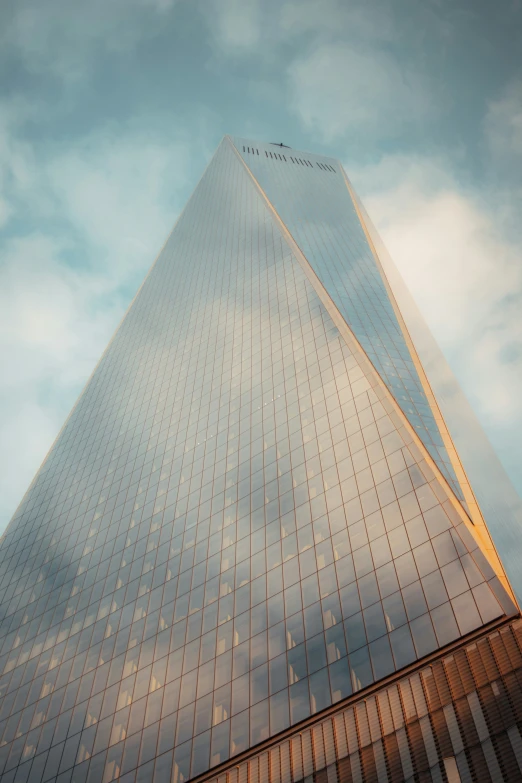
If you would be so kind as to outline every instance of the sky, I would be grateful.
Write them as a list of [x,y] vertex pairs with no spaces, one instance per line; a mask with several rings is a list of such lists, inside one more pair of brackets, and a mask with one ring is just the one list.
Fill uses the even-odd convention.
[[522,0],[423,0],[197,0],[3,0],[0,17],[0,533],[7,524],[113,332],[223,135],[228,133],[334,156],[341,160],[518,491],[522,494],[522,135]]

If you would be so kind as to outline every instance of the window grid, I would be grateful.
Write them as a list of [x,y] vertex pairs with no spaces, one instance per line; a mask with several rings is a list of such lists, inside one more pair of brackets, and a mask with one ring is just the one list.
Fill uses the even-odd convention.
[[[257,161],[244,156],[245,160],[333,300],[431,455],[459,498],[463,499],[459,485],[394,312],[365,235],[342,177],[330,180],[320,176],[312,177],[300,167],[294,170],[274,165],[272,160]],[[242,142],[238,140],[236,149],[241,150]],[[319,164],[332,166],[321,160]]]
[[[265,778],[269,783],[296,782],[305,779],[311,783],[369,782],[374,780],[398,782],[420,780],[438,782],[455,780],[502,781],[509,782],[522,779],[522,702],[520,686],[522,674],[522,624],[519,620],[487,635],[388,687],[347,707],[342,707],[312,727],[304,726],[294,733],[220,773],[219,777],[205,776],[209,783],[230,783],[253,779],[262,757],[271,773]],[[314,750],[308,761],[307,775],[303,773],[307,751],[311,744]],[[288,761],[280,770],[274,761],[280,757]],[[451,778],[447,769],[458,777]],[[482,657],[488,660],[486,670]]]
[[5,533],[0,550],[0,772],[6,780],[164,780],[172,766],[180,780],[196,775],[503,614],[500,584],[417,449],[403,437],[390,404],[379,395],[325,311],[229,143],[224,142]]

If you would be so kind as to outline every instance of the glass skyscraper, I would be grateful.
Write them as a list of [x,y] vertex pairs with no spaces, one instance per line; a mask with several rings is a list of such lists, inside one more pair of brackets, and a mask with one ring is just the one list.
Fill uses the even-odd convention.
[[0,545],[0,773],[4,783],[180,782],[195,778],[225,783],[424,781],[522,780],[522,645],[521,506],[407,294],[338,161],[281,146],[225,137],[11,521]]

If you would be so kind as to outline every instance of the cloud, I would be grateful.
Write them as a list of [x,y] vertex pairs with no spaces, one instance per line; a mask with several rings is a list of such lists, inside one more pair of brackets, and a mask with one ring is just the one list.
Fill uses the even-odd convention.
[[[522,273],[517,262],[519,248],[505,237],[490,204],[460,187],[441,160],[404,156],[394,156],[365,173],[366,188],[370,193],[372,209],[386,227],[388,241],[398,250],[407,268],[410,285],[418,292],[430,320],[446,341],[458,333],[468,338],[486,325],[484,321],[485,312],[503,306],[506,295],[522,288]],[[378,194],[375,189],[379,179],[382,189]]]
[[310,0],[277,3],[272,0],[214,0],[200,6],[212,37],[222,54],[234,60],[243,56],[258,72],[270,73],[271,91],[283,87],[289,107],[306,129],[328,143],[351,134],[370,134],[372,140],[394,138],[434,116],[434,102],[440,100],[440,89],[436,96],[434,86],[417,66],[411,67],[411,46],[403,38],[400,14],[391,12],[388,5],[377,0],[371,6],[358,0],[348,3],[337,0],[326,0],[319,4]]
[[212,33],[220,49],[229,53],[247,53],[257,46],[261,38],[261,11],[260,0],[213,0],[213,2],[205,3],[201,9]]
[[[452,165],[444,159],[400,156],[389,156],[375,166],[352,171],[355,187],[359,184],[365,205],[433,333],[447,357],[464,390],[514,475],[522,462],[522,446],[518,435],[522,427],[522,399],[520,393],[522,373],[522,268],[520,264],[522,241],[506,230],[502,208],[497,211],[489,199],[462,187],[452,172]],[[518,476],[518,484],[522,487],[522,477]]]
[[338,0],[324,0],[320,3],[310,0],[300,0],[296,2],[291,0],[281,5],[280,25],[286,36],[293,37],[303,34],[313,34],[315,38],[329,40],[348,37],[353,41],[391,41],[397,35],[396,26],[388,5],[375,1],[371,7],[365,3],[360,3],[356,0],[349,3],[343,3]]
[[0,279],[0,352],[2,356],[2,382],[0,386],[0,441],[3,447],[0,459],[0,519],[6,522],[38,467],[72,404],[81,384],[85,381],[123,309],[122,297],[115,294],[112,303],[101,309],[96,308],[97,299],[107,286],[103,276],[73,271],[62,258],[70,248],[64,243],[40,233],[12,239],[4,244]]
[[0,439],[0,532],[17,505],[150,264],[163,243],[185,198],[190,162],[186,142],[177,132],[171,139],[151,134],[131,125],[107,127],[62,149],[20,142],[24,114],[6,106],[5,116],[11,116],[0,137],[0,197],[6,203],[8,214],[0,270],[0,350],[2,357]]
[[95,66],[101,52],[121,52],[130,50],[143,38],[161,31],[164,15],[176,4],[177,0],[111,0],[110,4],[102,0],[91,0],[87,3],[72,3],[65,0],[49,0],[44,4],[37,4],[30,0],[19,0],[14,6],[14,11],[3,27],[0,43],[4,52],[14,54],[26,70],[36,74],[45,73],[51,74],[67,82],[74,82]]
[[[391,41],[396,31],[394,22],[388,6],[378,0],[370,7],[364,2],[354,0],[348,4],[338,0],[324,0],[320,4],[311,0],[288,0],[284,2],[273,0],[212,0],[201,4],[200,9],[211,33],[224,54],[235,56],[240,55],[253,58],[262,63],[269,62],[280,65],[279,54],[287,61],[295,56],[293,45],[301,46],[302,41],[308,48],[310,36],[318,44],[337,40],[368,41]],[[274,57],[274,49],[280,50]]]
[[35,115],[36,107],[21,99],[0,102],[0,205],[0,214],[3,218],[1,225],[5,225],[14,214],[21,199],[34,193],[35,174],[38,170],[34,156],[34,150],[23,138],[20,133],[20,128]]
[[[0,200],[7,224],[9,218],[23,220],[22,232],[26,233],[33,225],[50,234],[73,232],[77,245],[88,250],[90,265],[103,267],[105,274],[123,265],[128,277],[135,269],[134,258],[141,265],[144,253],[154,252],[159,237],[165,237],[179,203],[175,196],[189,184],[191,159],[187,154],[189,140],[180,124],[173,130],[169,118],[148,117],[151,128],[136,122],[106,124],[95,131],[59,147],[43,139],[24,140],[25,126],[35,118],[24,103],[0,103]],[[86,264],[86,255],[76,248],[68,260],[74,265]],[[111,255],[111,264],[107,268],[105,254]]]
[[362,46],[342,43],[321,44],[309,54],[292,62],[288,69],[288,78],[291,106],[308,130],[317,133],[328,143],[352,133],[362,133],[383,139],[396,136],[410,126],[415,126],[430,116],[432,108],[427,87],[416,73],[405,66],[401,66],[391,54]]
[[0,228],[6,225],[10,218],[12,214],[12,209],[9,204],[6,200],[0,197]]
[[491,153],[496,164],[500,164],[513,170],[513,157],[522,163],[522,77],[509,82],[498,99],[490,102],[484,121],[485,136]]
[[153,134],[130,130],[122,135],[120,128],[115,127],[92,135],[82,140],[68,151],[49,160],[46,167],[46,175],[59,212],[65,211],[72,227],[89,241],[94,248],[101,249],[110,260],[109,274],[133,274],[137,267],[142,270],[145,257],[152,260],[173,221],[177,205],[173,195],[187,186],[189,159],[187,155],[185,142],[176,140],[174,133],[171,142],[163,138],[154,139]]

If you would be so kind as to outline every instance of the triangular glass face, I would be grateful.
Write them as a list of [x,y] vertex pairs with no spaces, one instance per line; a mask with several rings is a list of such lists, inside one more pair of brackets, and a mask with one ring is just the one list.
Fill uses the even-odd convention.
[[452,465],[378,268],[348,191],[342,170],[336,160],[267,144],[261,144],[243,139],[234,139],[234,144],[356,337],[459,499],[464,499]]
[[[522,528],[522,502],[443,355],[365,209],[351,188],[351,193],[357,202],[357,207],[375,248],[385,275],[423,368],[457,453],[465,472],[461,485],[469,501],[471,516],[476,527],[486,524],[501,562],[520,604],[522,600],[522,583],[520,535]],[[490,562],[494,561],[496,554],[489,549]],[[466,481],[472,487],[472,495],[466,491]]]
[[0,552],[3,645],[0,654],[0,768],[5,774],[19,766],[20,780],[47,779],[75,768],[74,780],[112,780],[136,771],[137,778],[186,780],[513,609],[510,602],[439,482],[404,429],[380,379],[338,331],[231,143],[223,142],[7,530]]

